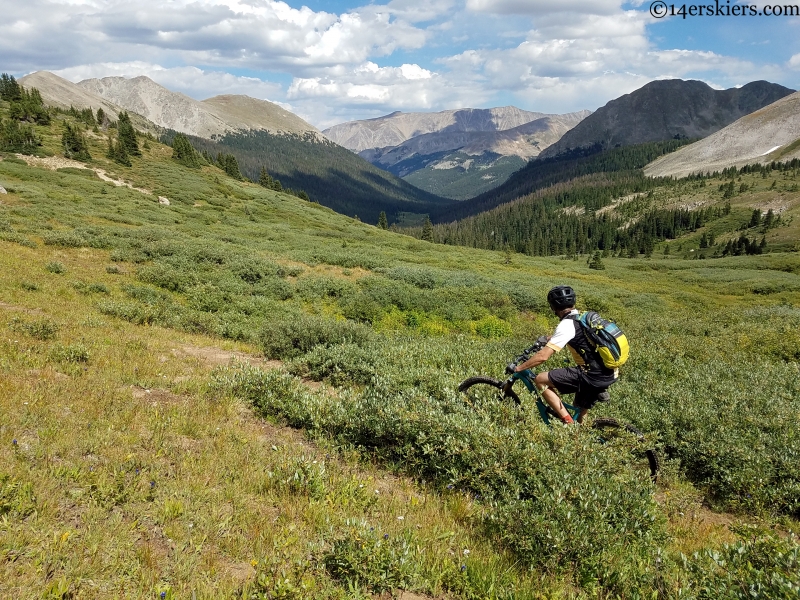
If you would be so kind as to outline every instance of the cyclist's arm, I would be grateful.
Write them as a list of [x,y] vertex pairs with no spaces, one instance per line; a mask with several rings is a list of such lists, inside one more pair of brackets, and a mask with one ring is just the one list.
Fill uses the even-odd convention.
[[530,358],[516,367],[514,371],[518,372],[538,366],[548,360],[556,351],[555,349],[549,346],[545,346]]

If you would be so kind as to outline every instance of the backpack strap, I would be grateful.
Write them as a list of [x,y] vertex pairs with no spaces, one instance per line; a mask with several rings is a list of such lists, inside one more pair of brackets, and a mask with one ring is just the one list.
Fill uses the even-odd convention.
[[577,352],[582,356],[587,366],[593,370],[599,370],[601,371],[605,369],[601,358],[597,349],[597,340],[594,339],[594,334],[587,322],[590,316],[593,311],[587,311],[577,314],[571,314],[564,317],[570,319],[579,324],[590,347],[590,354],[581,348],[576,348]]

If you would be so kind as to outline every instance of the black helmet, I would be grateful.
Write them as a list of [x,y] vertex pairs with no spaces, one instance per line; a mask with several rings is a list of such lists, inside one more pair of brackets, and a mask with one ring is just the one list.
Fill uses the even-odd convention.
[[576,302],[576,295],[573,289],[568,286],[555,286],[548,292],[547,297],[548,302],[551,308],[555,311],[561,310],[567,308],[574,307]]

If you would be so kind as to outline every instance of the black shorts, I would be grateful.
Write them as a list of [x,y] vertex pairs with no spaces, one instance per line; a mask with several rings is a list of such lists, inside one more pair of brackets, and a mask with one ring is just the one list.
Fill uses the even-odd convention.
[[575,394],[574,405],[583,409],[590,409],[600,400],[599,395],[607,390],[616,380],[612,375],[608,377],[600,376],[590,378],[581,367],[574,366],[572,367],[559,368],[548,372],[549,379],[555,389],[562,394]]

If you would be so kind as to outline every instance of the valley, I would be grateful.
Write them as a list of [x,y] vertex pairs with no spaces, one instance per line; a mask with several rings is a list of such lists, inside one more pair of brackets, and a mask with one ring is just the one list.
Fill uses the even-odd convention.
[[[107,155],[110,136],[121,144],[120,125],[94,130],[68,111],[49,111],[47,123],[28,124],[27,154],[6,150],[0,154],[0,341],[0,590],[7,596],[94,597],[374,598],[379,597],[493,599],[625,597],[705,598],[709,590],[757,589],[766,598],[793,598],[800,587],[800,442],[793,416],[800,408],[800,255],[797,251],[797,164],[789,162],[678,180],[645,177],[641,168],[684,142],[616,149],[560,162],[523,184],[535,188],[459,222],[477,239],[445,244],[446,220],[430,227],[431,241],[377,227],[314,202],[229,175],[216,163],[180,161],[174,148],[141,131],[129,167]],[[608,401],[589,412],[634,423],[659,450],[665,466],[657,484],[626,466],[630,449],[598,444],[589,427],[544,427],[526,397],[521,409],[499,403],[476,411],[456,392],[459,382],[475,373],[501,377],[507,360],[557,325],[544,297],[552,285],[569,284],[578,291],[578,306],[617,320],[631,341],[632,355]],[[543,209],[548,231],[563,229],[564,251],[525,247]],[[587,264],[598,239],[584,226],[605,218],[621,236],[600,252],[604,269]],[[73,127],[85,138],[87,156],[75,163],[59,163]],[[767,240],[761,254],[724,250],[735,235]],[[666,211],[672,216],[670,235],[635,227]],[[567,251],[567,232],[588,245]],[[506,239],[494,246],[489,233],[502,227]],[[5,128],[10,121],[10,102],[0,102]],[[559,354],[547,366],[563,365]]]

